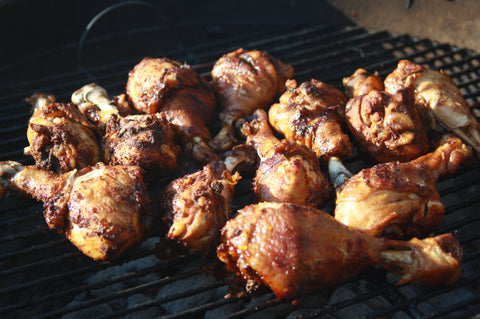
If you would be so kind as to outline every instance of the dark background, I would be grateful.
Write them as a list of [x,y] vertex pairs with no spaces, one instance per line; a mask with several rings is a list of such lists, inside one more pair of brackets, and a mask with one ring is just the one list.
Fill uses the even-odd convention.
[[[206,2],[182,0],[168,1],[120,1],[98,0],[93,1],[35,0],[0,1],[0,19],[2,36],[0,72],[3,82],[50,74],[75,67],[78,62],[78,47],[87,26],[102,10],[111,9],[94,22],[85,39],[85,46],[82,46],[82,61],[86,66],[118,61],[134,56],[146,56],[176,48],[228,37],[239,34],[250,34],[257,30],[295,25],[330,24],[340,25],[353,24],[342,13],[332,7],[327,1],[301,0],[258,1],[210,1]],[[108,42],[108,48],[100,44]]]
[[[256,31],[271,28],[284,28],[297,25],[358,25],[375,30],[385,30],[434,40],[480,51],[480,1],[474,0],[333,0],[284,0],[270,1],[248,0],[222,0],[202,1],[180,0],[147,1],[77,0],[0,0],[0,85],[76,69],[81,63],[87,67],[120,61],[135,57],[153,55],[170,50],[243,34],[254,36]],[[87,26],[99,13],[108,8],[112,9],[96,21],[86,35],[85,45],[81,47],[82,60],[78,58],[79,44]]]

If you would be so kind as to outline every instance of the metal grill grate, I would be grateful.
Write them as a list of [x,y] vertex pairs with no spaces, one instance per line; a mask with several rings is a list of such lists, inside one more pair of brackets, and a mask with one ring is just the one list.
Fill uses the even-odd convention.
[[[42,206],[35,201],[15,196],[0,200],[0,317],[47,318],[54,317],[77,318],[95,317],[234,318],[254,317],[277,318],[336,318],[367,317],[423,318],[466,317],[480,314],[480,280],[477,269],[480,265],[480,236],[476,230],[480,227],[480,163],[474,159],[470,166],[464,168],[453,178],[440,182],[437,187],[447,210],[439,232],[453,232],[460,241],[464,250],[463,275],[457,284],[448,288],[420,287],[413,285],[395,286],[395,278],[379,268],[370,269],[342,284],[291,300],[278,301],[272,292],[265,290],[255,294],[223,298],[227,292],[229,279],[206,274],[205,269],[223,267],[196,256],[184,256],[174,260],[160,260],[155,255],[155,245],[159,240],[159,234],[149,239],[134,253],[115,261],[95,262],[84,256],[61,235],[48,230],[42,216]],[[405,58],[436,69],[442,69],[455,80],[470,105],[477,105],[480,101],[480,56],[474,52],[411,37],[367,30],[357,27],[313,27],[297,29],[291,27],[274,31],[260,31],[254,36],[239,36],[171,51],[158,52],[157,56],[164,56],[191,64],[199,73],[208,78],[211,66],[222,54],[240,47],[263,50],[294,66],[296,79],[300,82],[315,78],[340,87],[342,78],[349,75],[358,67],[375,70],[383,77],[394,68],[398,60]],[[71,93],[86,83],[85,73],[66,69],[64,73],[3,86],[0,90],[0,161],[9,160],[31,163],[31,159],[23,155],[23,148],[28,144],[25,135],[30,106],[22,101],[37,90],[53,94],[61,101],[68,100]],[[123,93],[127,73],[143,56],[137,58],[89,68],[88,72],[113,95]],[[352,157],[346,164],[354,172],[366,165],[359,157]],[[243,206],[250,198],[247,193],[235,198],[234,209]]]

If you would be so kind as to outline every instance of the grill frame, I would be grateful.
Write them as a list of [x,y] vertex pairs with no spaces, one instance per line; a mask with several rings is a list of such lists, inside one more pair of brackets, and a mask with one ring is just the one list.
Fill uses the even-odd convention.
[[[479,250],[480,236],[473,232],[480,219],[474,215],[480,204],[480,163],[475,158],[470,165],[461,169],[456,177],[438,183],[438,189],[446,206],[445,219],[437,233],[449,231],[457,235],[465,251],[464,272],[459,282],[453,286],[445,288],[406,286],[400,287],[394,286],[394,279],[381,269],[369,269],[345,283],[294,299],[279,301],[269,290],[262,290],[253,295],[243,295],[224,300],[219,293],[226,290],[232,276],[187,291],[149,299],[135,303],[130,308],[123,299],[138,295],[150,296],[165,286],[198,277],[209,265],[216,270],[220,267],[197,256],[182,256],[174,260],[160,260],[155,257],[155,241],[159,240],[154,236],[137,251],[114,261],[95,262],[82,255],[64,237],[49,230],[43,221],[41,205],[32,200],[16,196],[0,200],[0,228],[2,232],[0,239],[0,275],[4,279],[0,285],[0,315],[24,318],[68,317],[78,311],[92,311],[102,319],[146,313],[152,309],[160,308],[155,315],[167,318],[197,318],[211,310],[230,308],[235,309],[221,314],[225,318],[242,318],[248,316],[264,316],[297,318],[342,317],[346,310],[369,307],[372,311],[360,314],[364,317],[373,318],[396,315],[409,317],[436,318],[461,315],[465,317],[480,313],[480,307],[476,305],[480,298],[479,277],[473,271],[480,262]],[[379,72],[382,77],[392,70],[399,59],[405,58],[436,69],[442,68],[455,80],[470,105],[480,104],[480,56],[473,51],[420,39],[357,27],[316,26],[312,27],[285,26],[256,32],[253,42],[251,33],[155,54],[186,62],[208,79],[211,66],[218,57],[239,47],[264,50],[295,67],[294,77],[299,83],[314,78],[341,87],[341,79],[360,67]],[[71,92],[87,83],[89,73],[113,95],[122,93],[128,72],[143,56],[137,58],[88,68],[86,74],[78,70],[66,70],[65,73],[13,83],[0,89],[1,128],[0,161],[15,160],[29,165],[33,161],[21,153],[27,144],[25,134],[30,107],[22,100],[37,91],[55,94],[59,101],[68,101]],[[162,306],[170,302],[200,295],[208,291],[215,291],[215,297],[206,302],[172,313],[162,310]],[[428,307],[429,301],[459,291],[466,294],[463,298],[444,307]],[[345,163],[354,172],[367,165],[355,155]],[[236,199],[234,209],[239,208],[251,199],[247,194]],[[145,261],[145,268],[128,271],[133,261]],[[390,304],[386,307],[371,308],[372,300],[382,300]],[[125,272],[108,277],[109,270],[123,267]],[[98,274],[106,274],[99,282],[89,282],[90,278]],[[336,293],[343,290],[346,294],[334,298]],[[332,212],[331,201],[324,210]],[[111,287],[110,293],[97,294]],[[96,49],[99,44],[92,41],[90,45]],[[108,307],[117,309],[105,313]],[[351,292],[353,297],[345,297]]]

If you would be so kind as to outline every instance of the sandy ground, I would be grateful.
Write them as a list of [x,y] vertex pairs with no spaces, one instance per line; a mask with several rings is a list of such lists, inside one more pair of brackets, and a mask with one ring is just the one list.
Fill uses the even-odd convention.
[[462,48],[470,48],[480,53],[480,1],[476,0],[400,0],[328,0],[329,3],[340,11],[354,23],[369,28],[377,30],[385,30],[396,33],[403,33],[422,38],[428,38],[443,43],[452,44]]

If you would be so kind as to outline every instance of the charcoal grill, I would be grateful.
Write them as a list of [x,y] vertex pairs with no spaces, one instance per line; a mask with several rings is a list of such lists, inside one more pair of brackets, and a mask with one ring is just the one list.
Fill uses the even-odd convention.
[[[197,256],[182,256],[164,261],[155,256],[160,233],[152,234],[138,250],[115,261],[94,261],[84,256],[61,235],[48,229],[43,219],[41,204],[18,195],[0,200],[0,317],[17,318],[118,318],[323,318],[439,318],[478,317],[480,313],[480,233],[480,163],[474,159],[452,178],[439,182],[438,188],[446,208],[446,214],[438,233],[453,232],[464,249],[463,274],[457,284],[447,287],[428,287],[413,285],[395,286],[396,277],[380,269],[372,268],[344,283],[292,299],[278,301],[270,290],[262,289],[254,293],[224,298],[232,281],[231,276],[221,277],[223,266]],[[207,79],[213,64],[222,54],[240,48],[263,50],[296,67],[294,77],[300,82],[315,78],[341,88],[341,79],[360,67],[385,75],[394,69],[399,59],[405,58],[435,69],[442,69],[453,78],[474,110],[480,101],[480,56],[476,52],[409,36],[369,30],[360,27],[302,26],[283,26],[274,28],[259,28],[254,34],[240,35],[174,49],[156,51],[152,55],[188,62]],[[127,73],[144,56],[136,56],[125,60],[88,66],[82,71],[75,66],[62,72],[4,85],[0,90],[1,125],[0,160],[15,160],[29,165],[33,161],[22,154],[27,143],[25,135],[30,107],[23,99],[38,91],[54,94],[61,101],[68,101],[72,92],[87,83],[91,77],[114,95],[124,91]],[[234,204],[236,210],[251,201],[248,181],[240,185]],[[345,164],[354,172],[367,165],[360,157],[352,156]],[[103,43],[90,43],[91,47],[101,47]],[[332,202],[324,210],[332,212]]]

